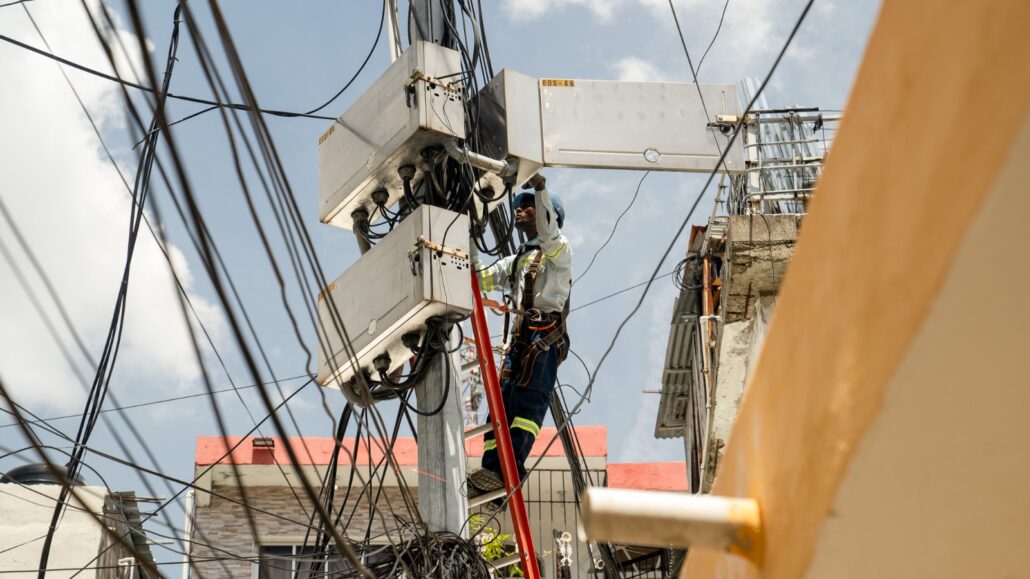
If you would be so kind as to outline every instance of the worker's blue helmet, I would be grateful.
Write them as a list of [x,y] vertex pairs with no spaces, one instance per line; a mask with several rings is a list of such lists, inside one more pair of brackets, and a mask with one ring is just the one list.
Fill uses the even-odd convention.
[[[550,195],[551,201],[557,215],[557,221],[559,229],[563,227],[565,216],[565,209],[560,197],[552,192]],[[514,207],[518,208],[525,199],[535,199],[535,191],[530,190],[521,192],[516,196],[513,202]]]

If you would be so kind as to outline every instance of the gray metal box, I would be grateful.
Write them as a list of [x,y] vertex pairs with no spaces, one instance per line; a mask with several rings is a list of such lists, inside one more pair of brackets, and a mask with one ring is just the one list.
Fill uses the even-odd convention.
[[[371,213],[373,206],[369,198],[371,192],[381,188],[390,191],[390,205],[403,196],[402,182],[396,171],[402,165],[419,166],[419,152],[427,146],[438,145],[445,140],[465,137],[464,104],[459,86],[461,65],[459,52],[418,40],[384,72],[319,139],[320,221],[347,229],[352,227],[351,213],[362,206]],[[413,182],[421,180],[420,168]]]
[[[708,126],[719,115],[740,115],[741,109],[737,87],[732,84],[700,84],[700,90],[708,110],[707,117],[695,84],[685,83],[657,83],[533,78],[505,68],[476,96],[481,126],[479,152],[496,159],[520,158],[518,182],[523,182],[544,166],[556,166],[706,172],[713,170],[721,150],[727,147],[728,135]],[[737,139],[726,157],[726,171],[739,172],[744,170],[742,139]],[[483,178],[498,191],[501,186],[496,176],[487,175]]]
[[[728,136],[706,126],[720,115],[739,115],[742,110],[734,84],[700,84],[708,112],[706,116],[695,84],[540,79],[540,110],[544,164],[549,166],[592,167],[707,172],[714,169],[719,156],[719,148],[727,148]],[[726,158],[726,168],[733,172],[744,171],[741,139],[737,138]]]
[[[336,329],[330,303],[334,304],[339,319],[348,333],[360,366],[376,376],[371,370],[373,358],[387,352],[392,359],[391,370],[401,366],[412,354],[401,342],[401,336],[409,332],[422,332],[428,317],[452,313],[464,315],[472,310],[471,263],[469,256],[469,221],[466,215],[422,204],[388,235],[326,288],[332,302],[324,294],[318,295],[318,365],[317,382],[324,386],[340,387],[354,376],[352,362],[344,349],[343,336]],[[444,246],[450,253],[430,249],[426,244]]]
[[543,144],[541,130],[540,99],[537,79],[512,70],[504,69],[476,95],[479,116],[484,130],[480,131],[480,147],[478,152],[495,159],[520,158],[518,182],[523,182],[533,175],[543,164]]

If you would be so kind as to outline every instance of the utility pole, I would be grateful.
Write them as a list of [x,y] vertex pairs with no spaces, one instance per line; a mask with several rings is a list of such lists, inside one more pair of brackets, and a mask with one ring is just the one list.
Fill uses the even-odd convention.
[[[468,501],[464,491],[467,458],[465,453],[462,402],[462,391],[459,371],[461,363],[454,354],[443,352],[431,362],[423,382],[416,391],[417,404],[420,414],[417,420],[419,474],[418,479],[419,509],[430,530],[436,532],[451,532],[467,538]],[[454,21],[454,0],[410,0],[409,41],[424,40],[450,48],[456,48],[456,42],[446,25],[447,19]],[[452,329],[448,349],[456,349],[456,329]],[[442,405],[441,411],[427,416],[423,415],[434,411]]]

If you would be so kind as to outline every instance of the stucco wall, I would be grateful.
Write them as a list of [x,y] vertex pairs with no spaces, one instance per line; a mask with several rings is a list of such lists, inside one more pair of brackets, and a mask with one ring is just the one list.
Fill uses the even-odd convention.
[[[689,555],[683,577],[799,578],[812,570],[822,577],[896,577],[1023,577],[1030,565],[1026,548],[1025,488],[1030,485],[1025,456],[1027,394],[1024,370],[1026,311],[1021,300],[1004,302],[999,293],[1028,285],[1025,234],[1016,216],[1026,216],[1025,168],[1030,148],[1018,141],[1030,110],[1030,37],[1025,32],[1030,6],[1025,0],[994,1],[987,10],[981,1],[886,0],[778,301],[776,314],[752,377],[713,493],[756,498],[762,511],[764,549],[751,552],[751,559],[699,549]],[[1009,214],[1005,225],[986,228],[991,237],[975,258],[990,268],[972,268],[960,300],[940,301],[961,253],[972,250],[971,228],[995,195],[1009,195],[997,205]],[[863,542],[831,537],[838,506],[848,506],[862,524],[842,527]],[[998,189],[999,177],[1009,162],[1018,168],[1007,180],[1009,189]],[[879,517],[864,517],[860,508],[880,501]],[[869,469],[872,464],[906,466],[905,477],[889,469]],[[883,562],[873,568],[847,566],[862,560]],[[980,493],[992,496],[987,508],[976,509]],[[950,377],[930,370],[933,366],[952,370]],[[948,446],[959,430],[963,444]],[[962,385],[953,382],[962,375],[971,377]],[[951,476],[967,483],[953,488]]]
[[[9,571],[37,569],[44,541],[61,485],[36,485],[0,484],[0,570]],[[106,490],[101,487],[76,487],[77,491],[83,499],[83,503],[71,502],[56,532],[48,561],[48,569],[77,569],[89,563],[99,552],[103,530],[83,508],[101,514]],[[47,578],[70,578],[76,571],[49,571]],[[38,576],[35,570],[30,572],[5,574],[3,577],[26,578]],[[78,575],[78,577],[97,578],[96,570],[91,570]]]

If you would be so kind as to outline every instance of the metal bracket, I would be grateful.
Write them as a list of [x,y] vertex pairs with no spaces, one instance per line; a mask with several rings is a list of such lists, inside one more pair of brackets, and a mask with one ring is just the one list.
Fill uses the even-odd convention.
[[421,248],[425,248],[435,252],[451,255],[460,259],[468,259],[469,255],[458,249],[450,248],[429,240],[425,236],[421,235],[417,238],[416,242],[409,251],[409,255],[417,253]]
[[444,82],[439,79],[433,77],[425,74],[420,68],[415,68],[412,72],[405,86],[408,87],[412,87],[420,80],[424,81],[431,86],[445,89],[456,94],[460,94],[461,91],[459,86],[453,82]]

